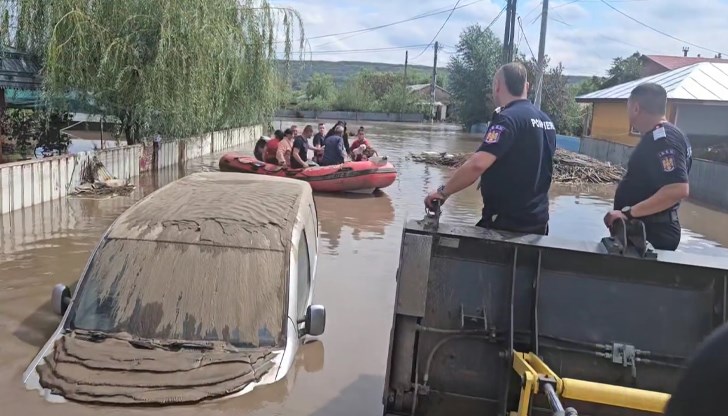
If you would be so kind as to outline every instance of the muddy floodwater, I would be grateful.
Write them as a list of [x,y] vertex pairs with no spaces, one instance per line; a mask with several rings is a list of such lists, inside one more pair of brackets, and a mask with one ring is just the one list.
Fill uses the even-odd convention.
[[[371,123],[364,122],[368,137],[381,155],[387,155],[400,172],[397,181],[382,193],[374,196],[316,195],[321,234],[314,301],[327,306],[327,329],[320,341],[304,346],[287,379],[277,384],[258,389],[240,398],[186,407],[154,408],[123,408],[47,403],[34,391],[26,391],[21,381],[21,374],[60,321],[50,308],[50,292],[55,283],[71,284],[77,279],[95,245],[109,224],[131,204],[158,187],[191,172],[216,169],[219,154],[188,162],[187,166],[140,177],[137,191],[129,197],[98,200],[69,198],[4,215],[0,224],[0,402],[6,415],[120,415],[305,415],[328,416],[351,415],[382,415],[381,406],[402,226],[407,218],[421,218],[424,213],[422,202],[427,191],[440,185],[450,170],[417,164],[405,158],[410,152],[433,151],[463,152],[475,150],[481,138],[460,133],[457,127],[444,125]],[[608,233],[601,220],[611,204],[614,186],[593,186],[582,188],[553,185],[551,199],[551,235],[572,239],[597,241]],[[714,211],[691,203],[684,203],[680,213],[684,228],[681,251],[717,256],[728,254],[728,214]],[[481,207],[479,193],[473,188],[451,198],[444,207],[443,222],[473,224],[478,220]],[[361,124],[350,121],[351,128],[355,129]],[[241,200],[254,196],[240,195]]]

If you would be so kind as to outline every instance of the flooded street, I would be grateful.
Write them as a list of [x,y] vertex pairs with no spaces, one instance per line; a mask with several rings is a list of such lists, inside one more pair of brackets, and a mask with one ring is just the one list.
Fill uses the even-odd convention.
[[[0,397],[4,414],[94,415],[101,411],[106,415],[313,415],[317,416],[362,415],[380,416],[400,242],[404,220],[419,219],[424,215],[423,200],[426,192],[440,185],[450,170],[415,163],[405,158],[411,151],[466,152],[476,149],[481,138],[461,134],[457,127],[444,125],[375,123],[363,122],[368,137],[381,156],[386,154],[399,171],[397,182],[376,196],[316,195],[321,234],[314,301],[327,306],[327,329],[320,342],[304,346],[294,368],[283,382],[262,388],[240,398],[194,406],[162,408],[102,408],[74,404],[50,405],[34,392],[26,391],[21,382],[21,374],[60,321],[50,308],[50,292],[55,283],[71,284],[78,278],[91,252],[105,230],[116,217],[135,201],[157,188],[190,172],[216,169],[219,154],[192,161],[183,169],[175,168],[139,178],[138,188],[132,196],[104,200],[64,199],[3,215],[0,227]],[[590,186],[585,189],[555,184],[552,188],[550,234],[564,238],[596,241],[608,234],[601,218],[611,206],[614,186]],[[684,229],[681,251],[719,256],[728,252],[728,215],[685,202],[680,213]],[[479,193],[474,187],[451,198],[444,207],[443,222],[473,224],[480,218],[481,201]],[[359,123],[349,122],[354,131]],[[305,123],[297,119],[296,124],[302,127]]]

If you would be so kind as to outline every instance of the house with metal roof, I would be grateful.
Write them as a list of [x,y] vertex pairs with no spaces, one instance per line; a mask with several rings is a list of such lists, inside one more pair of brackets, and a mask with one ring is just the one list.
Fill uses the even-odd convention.
[[[435,112],[437,120],[444,120],[449,116],[448,109],[452,101],[451,98],[451,93],[436,84],[435,95]],[[409,92],[418,96],[424,104],[432,105],[432,94],[431,83],[426,84],[420,84],[410,85],[407,87]]]
[[653,82],[663,86],[667,92],[668,101],[667,116],[668,120],[683,130],[690,138],[694,147],[702,147],[728,140],[728,63],[701,62],[576,97],[576,102],[592,104],[591,117],[587,120],[586,131],[588,136],[595,138],[633,146],[639,141],[640,135],[629,124],[626,104],[632,89],[642,83]]
[[703,62],[722,63],[728,63],[728,59],[725,59],[719,54],[713,58],[697,56],[686,56],[650,55],[640,55],[640,61],[642,66],[641,75],[645,77],[665,72]]
[[[6,107],[6,91],[11,92],[11,101],[17,95],[24,95],[19,91],[37,90],[41,88],[40,67],[37,62],[28,55],[6,46],[2,46],[0,53],[0,87],[1,97],[0,108],[3,109]],[[24,100],[21,97],[20,101]]]

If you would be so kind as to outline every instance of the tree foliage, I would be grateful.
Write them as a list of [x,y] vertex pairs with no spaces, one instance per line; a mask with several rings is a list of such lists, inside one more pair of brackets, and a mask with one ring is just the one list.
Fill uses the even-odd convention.
[[458,109],[458,117],[466,129],[478,122],[488,121],[495,107],[492,101],[492,79],[500,64],[502,53],[502,43],[490,29],[485,29],[476,24],[468,27],[461,33],[459,42],[456,47],[456,52],[451,58],[448,66],[449,70],[449,88]]
[[306,97],[312,100],[319,99],[324,102],[332,100],[335,96],[336,92],[334,81],[332,76],[327,74],[314,73],[306,86]]
[[583,81],[574,87],[574,92],[576,96],[588,94],[595,91],[602,89],[602,86],[605,81],[605,78],[597,76],[592,76],[592,77]]
[[601,88],[607,88],[624,83],[638,79],[641,77],[642,64],[640,59],[642,55],[638,51],[626,58],[617,57],[613,59],[613,63],[607,73],[609,77],[602,83]]
[[[546,70],[544,74],[542,92],[541,109],[551,118],[559,132],[563,134],[576,135],[581,133],[584,118],[575,99],[574,89],[570,88],[563,73],[563,65],[550,66],[550,60],[547,55],[545,59]],[[523,63],[528,71],[528,77],[530,85],[529,94],[529,99],[534,100],[535,98],[539,74],[537,61],[533,58],[528,60],[521,56],[517,59]]]
[[[290,57],[296,27],[302,28],[299,15],[294,10],[271,7],[267,0],[128,0],[120,1],[91,0],[17,0],[18,30],[14,46],[37,56],[43,64],[45,81],[44,90],[52,106],[61,107],[63,102],[57,99],[69,91],[79,92],[91,100],[106,113],[118,116],[122,121],[128,140],[132,142],[152,131],[160,131],[167,137],[185,137],[212,130],[262,122],[269,117],[281,100],[275,56],[277,26],[281,19],[284,35],[283,44],[286,60]],[[303,30],[299,29],[299,42],[303,50]]]
[[363,70],[354,77],[350,78],[343,86],[336,88],[330,75],[314,74],[306,87],[305,99],[297,105],[297,109],[322,111],[323,110],[388,112],[393,113],[421,111],[417,97],[410,93],[406,87],[403,73],[387,72],[378,72]]

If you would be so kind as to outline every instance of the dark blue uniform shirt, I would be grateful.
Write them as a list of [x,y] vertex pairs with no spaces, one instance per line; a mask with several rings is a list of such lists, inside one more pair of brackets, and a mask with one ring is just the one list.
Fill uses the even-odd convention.
[[[628,162],[627,172],[616,190],[614,201],[614,210],[620,210],[627,206],[632,206],[649,198],[664,186],[676,183],[687,183],[692,161],[692,152],[690,142],[686,135],[674,125],[668,122],[664,122],[644,134],[633,151]],[[644,218],[640,218],[645,224],[647,239],[655,248],[671,250],[676,249],[680,239],[681,228],[676,213],[679,203],[666,211]],[[675,214],[670,216],[671,211]]]
[[344,140],[341,136],[334,135],[324,138],[324,152],[322,160],[321,165],[326,166],[340,164],[344,163],[344,158],[342,154],[345,151]]
[[[483,225],[493,224],[493,228],[509,229],[514,231],[547,225],[549,218],[549,207],[548,192],[552,181],[553,159],[556,146],[556,134],[554,124],[547,115],[535,107],[530,101],[524,99],[512,102],[495,113],[478,151],[488,152],[497,157],[496,162],[481,176],[481,192],[484,204],[483,213]],[[508,225],[499,227],[499,223]]]

